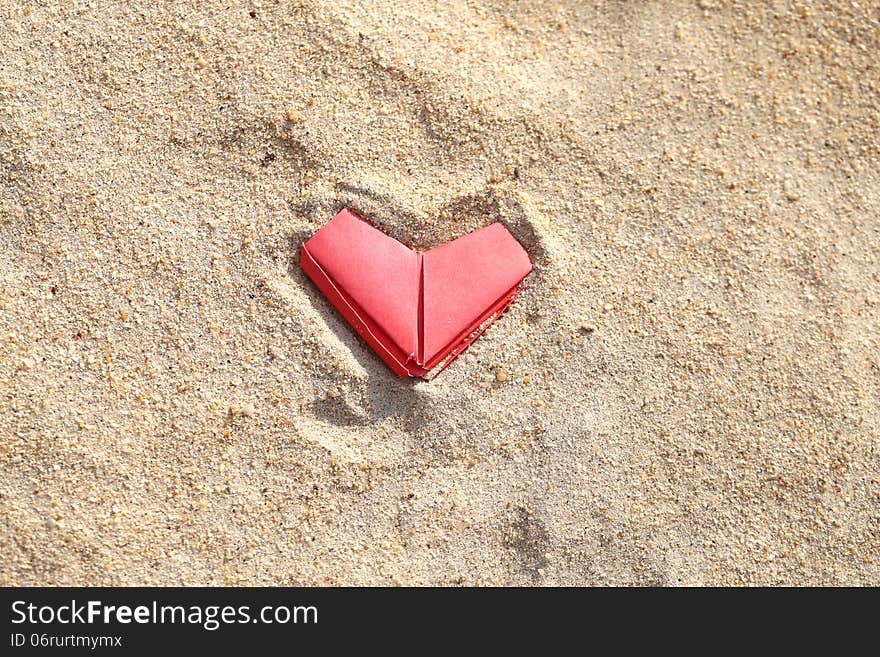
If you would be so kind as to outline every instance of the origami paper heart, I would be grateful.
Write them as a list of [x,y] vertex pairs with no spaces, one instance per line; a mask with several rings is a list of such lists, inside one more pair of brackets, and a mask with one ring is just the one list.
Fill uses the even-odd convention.
[[423,376],[439,364],[444,367],[460,353],[506,309],[517,295],[519,283],[533,269],[528,254],[502,224],[496,223],[423,253],[412,250],[372,226],[349,210],[344,209],[301,246],[300,263],[305,272],[346,319],[399,376]]

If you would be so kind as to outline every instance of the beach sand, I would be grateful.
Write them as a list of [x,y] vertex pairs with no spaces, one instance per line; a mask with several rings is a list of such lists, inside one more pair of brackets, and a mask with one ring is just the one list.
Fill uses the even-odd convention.
[[[0,19],[0,585],[427,584],[585,585],[880,584],[880,9],[876,2],[392,2],[72,2],[4,3]],[[511,309],[434,381],[398,379],[346,324],[298,267],[298,245],[346,205],[413,248],[426,249],[499,220],[528,248],[536,266]]]

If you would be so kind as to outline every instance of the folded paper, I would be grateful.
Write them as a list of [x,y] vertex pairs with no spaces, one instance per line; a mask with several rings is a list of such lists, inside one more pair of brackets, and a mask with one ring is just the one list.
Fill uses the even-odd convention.
[[423,253],[412,250],[374,227],[351,211],[345,208],[301,246],[300,263],[305,272],[342,315],[399,376],[423,376],[439,365],[444,367],[461,352],[510,305],[518,293],[520,281],[532,270],[531,259],[519,243],[501,223],[493,224]]

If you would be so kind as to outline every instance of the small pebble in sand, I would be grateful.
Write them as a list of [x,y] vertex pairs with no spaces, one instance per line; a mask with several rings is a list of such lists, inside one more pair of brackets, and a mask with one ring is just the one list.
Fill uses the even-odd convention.
[[505,369],[501,367],[496,369],[495,377],[496,381],[502,383],[508,381],[508,375]]
[[610,303],[605,303],[603,306],[603,310],[606,312],[611,312],[609,311],[613,310],[613,305]]
[[588,322],[584,322],[580,325],[579,329],[582,333],[589,334],[596,332],[597,327],[594,323]]
[[254,416],[256,411],[254,405],[248,402],[240,406],[234,405],[230,406],[228,411],[230,416],[241,416],[250,418]]

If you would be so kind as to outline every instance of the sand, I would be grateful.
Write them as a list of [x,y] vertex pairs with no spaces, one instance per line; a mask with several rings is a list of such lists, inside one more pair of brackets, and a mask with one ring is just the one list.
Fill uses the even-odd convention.
[[[70,2],[4,3],[0,22],[0,585],[429,584],[585,585],[880,584],[880,67],[880,9],[876,2],[391,2]],[[297,246],[345,205],[416,249],[428,248],[500,219],[530,251],[536,266],[512,309],[434,381],[400,380],[353,332],[298,268]]]

